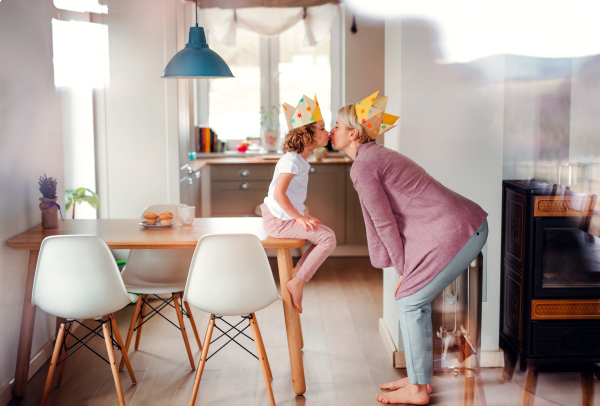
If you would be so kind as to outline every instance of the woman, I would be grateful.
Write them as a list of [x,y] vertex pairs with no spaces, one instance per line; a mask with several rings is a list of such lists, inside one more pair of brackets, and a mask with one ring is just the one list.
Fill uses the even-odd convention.
[[369,252],[372,264],[377,268],[394,267],[400,276],[395,295],[404,346],[408,378],[382,385],[382,389],[394,391],[377,397],[381,403],[428,404],[431,390],[432,350],[431,301],[447,286],[461,274],[478,254],[485,243],[488,233],[486,213],[476,204],[445,187],[430,176],[424,169],[403,155],[374,142],[374,137],[387,127],[368,117],[359,119],[359,114],[382,113],[386,102],[380,103],[381,111],[365,105],[367,100],[377,103],[374,97],[355,105],[347,105],[339,110],[335,128],[329,133],[335,149],[344,151],[354,161],[350,175],[361,202],[367,232]]

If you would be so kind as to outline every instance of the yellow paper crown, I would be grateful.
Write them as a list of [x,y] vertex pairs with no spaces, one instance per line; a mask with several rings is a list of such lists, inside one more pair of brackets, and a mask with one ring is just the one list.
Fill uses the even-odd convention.
[[283,103],[284,112],[289,130],[301,127],[323,119],[316,95],[315,96],[314,101],[308,97],[304,95],[295,109],[287,103]]
[[379,90],[368,97],[364,99],[355,105],[356,114],[362,126],[370,137],[374,138],[386,132],[395,127],[395,125],[393,125],[399,117],[388,114],[385,113],[388,97],[377,97]]

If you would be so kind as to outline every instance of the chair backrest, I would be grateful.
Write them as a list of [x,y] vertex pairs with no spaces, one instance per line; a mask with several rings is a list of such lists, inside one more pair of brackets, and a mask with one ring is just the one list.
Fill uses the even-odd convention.
[[[128,285],[135,285],[140,282],[154,284],[164,284],[185,283],[188,273],[191,260],[193,255],[193,251],[175,249],[159,250],[135,249],[131,250],[124,269],[122,275]],[[159,214],[166,210],[171,211],[174,215],[174,219],[179,219],[178,207],[188,207],[184,204],[157,204],[146,207],[141,216],[142,218],[149,211]]]
[[188,207],[184,204],[154,204],[156,205],[151,205],[145,208],[140,218],[144,218],[144,215],[150,211],[156,213],[154,214],[159,214],[165,211],[170,211],[174,214],[174,219],[179,219],[179,215],[178,208],[181,207]]
[[122,273],[122,276],[127,286],[135,286],[142,282],[144,285],[151,284],[179,284],[184,285],[187,279],[191,261],[193,256],[193,250],[171,249],[162,249],[158,250],[144,249],[131,249],[127,261]]
[[190,268],[184,295],[184,300],[188,302],[193,306],[208,313],[227,316],[244,315],[263,309],[279,298],[271,269],[264,249],[258,237],[251,234],[225,234],[221,235],[208,235],[201,238],[196,247]]
[[40,249],[33,286],[32,299],[32,304],[53,315],[70,319],[84,319],[104,316],[119,310],[128,304],[130,300],[121,277],[119,270],[107,244],[100,237],[89,235],[50,236],[43,240]]

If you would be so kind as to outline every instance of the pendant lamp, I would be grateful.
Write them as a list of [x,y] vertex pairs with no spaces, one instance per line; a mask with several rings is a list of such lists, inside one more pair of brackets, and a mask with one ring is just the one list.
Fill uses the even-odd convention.
[[203,27],[198,27],[197,8],[197,0],[196,1],[196,27],[190,27],[189,40],[184,49],[180,51],[170,60],[161,76],[163,78],[215,78],[234,77],[226,62],[216,53],[209,48],[206,39],[205,31]]

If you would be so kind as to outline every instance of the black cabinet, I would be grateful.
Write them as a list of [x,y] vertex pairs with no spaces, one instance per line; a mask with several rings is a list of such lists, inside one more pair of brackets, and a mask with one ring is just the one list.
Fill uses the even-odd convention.
[[552,361],[569,359],[600,360],[600,339],[598,335],[600,327],[600,238],[587,233],[595,196],[588,194],[577,194],[561,186],[533,181],[508,180],[503,182],[503,191],[501,263],[501,303],[500,332],[502,341],[521,353],[522,368],[527,359]]

